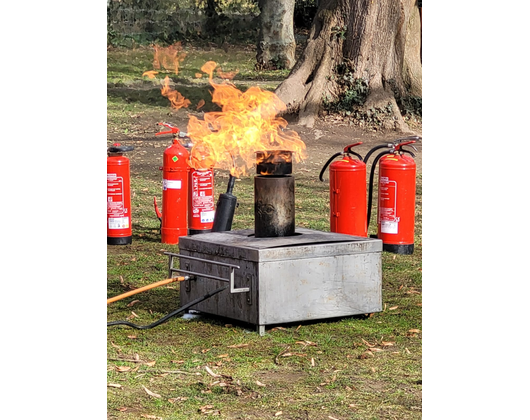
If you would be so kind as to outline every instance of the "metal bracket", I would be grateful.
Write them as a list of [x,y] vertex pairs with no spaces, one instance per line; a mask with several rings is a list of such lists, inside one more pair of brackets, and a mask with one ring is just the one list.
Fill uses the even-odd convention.
[[[243,293],[251,291],[249,287],[239,288],[235,288],[235,269],[240,269],[240,266],[226,263],[218,262],[201,258],[193,257],[180,254],[173,253],[167,252],[163,253],[169,256],[169,276],[171,277],[174,272],[184,273],[216,280],[230,283],[230,293]],[[182,259],[192,260],[227,267],[230,269],[230,274],[229,279],[208,274],[201,273],[173,267],[173,257],[178,257]],[[186,268],[190,267],[188,264]]]

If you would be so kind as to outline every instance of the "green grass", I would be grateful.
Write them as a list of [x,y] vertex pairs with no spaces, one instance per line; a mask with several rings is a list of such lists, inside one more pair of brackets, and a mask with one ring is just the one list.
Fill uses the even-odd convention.
[[[383,280],[383,311],[369,316],[355,316],[323,321],[297,323],[267,329],[267,334],[261,338],[251,326],[211,316],[187,320],[179,315],[152,329],[138,330],[123,326],[109,327],[107,331],[107,402],[109,419],[272,419],[420,419],[422,400],[422,311],[421,176],[418,176],[415,250],[413,255],[382,254]],[[131,179],[133,219],[133,244],[126,246],[109,246],[107,256],[107,296],[111,297],[166,278],[168,260],[165,251],[178,252],[178,246],[160,243],[159,222],[153,210],[153,195],[161,200],[159,171],[135,171]],[[108,129],[110,133],[129,133],[142,129],[135,115],[162,117],[168,114],[168,106],[157,89],[141,78],[141,73],[150,68],[150,51],[109,51]],[[135,324],[148,325],[180,307],[178,285],[172,284],[132,296],[108,305],[108,321],[129,319]],[[329,231],[328,213],[329,192],[327,184],[318,181],[318,174],[303,173],[296,176],[296,225],[324,231]],[[248,77],[262,80],[269,77],[251,70],[252,51],[241,50],[223,59],[224,51],[194,51],[198,58],[182,68],[182,74],[192,73],[200,63],[209,59],[236,64]],[[239,204],[234,216],[233,229],[253,228],[253,179],[245,176],[234,188]],[[216,195],[226,189],[227,174],[216,170]],[[369,233],[375,233],[375,208]],[[205,366],[222,376],[215,377],[208,373]],[[160,396],[149,395],[146,389]]]

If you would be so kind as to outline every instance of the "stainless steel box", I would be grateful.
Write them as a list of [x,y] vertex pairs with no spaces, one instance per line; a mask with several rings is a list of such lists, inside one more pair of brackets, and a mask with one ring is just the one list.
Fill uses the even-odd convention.
[[[193,308],[202,312],[245,322],[257,326],[261,335],[265,332],[265,326],[378,312],[382,311],[382,275],[381,260],[382,240],[297,228],[295,235],[286,237],[264,238],[255,238],[252,230],[245,230],[199,234],[180,238],[179,242],[180,256],[180,269],[228,279],[231,267],[185,258],[187,256],[204,259],[214,262],[239,266],[234,272],[233,278],[236,289],[249,288],[248,292],[231,293],[228,289],[198,304]],[[197,276],[180,283],[180,304],[184,305],[224,285],[223,281]]]

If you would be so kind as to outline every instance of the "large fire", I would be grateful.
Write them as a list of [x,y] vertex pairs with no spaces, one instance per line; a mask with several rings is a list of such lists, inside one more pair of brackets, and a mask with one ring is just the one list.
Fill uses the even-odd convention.
[[[201,66],[201,71],[208,75],[209,82],[212,87],[212,102],[220,107],[222,111],[206,112],[202,119],[190,114],[187,132],[193,143],[190,155],[190,165],[197,169],[213,167],[228,170],[232,176],[237,177],[247,174],[256,163],[256,152],[267,150],[285,150],[293,152],[293,161],[298,162],[306,158],[306,146],[296,131],[287,129],[287,121],[277,115],[286,109],[285,104],[272,92],[253,86],[242,92],[229,82],[238,72],[223,72],[214,61],[210,61]],[[172,108],[187,107],[192,103],[175,90],[169,88],[169,79],[167,76],[161,93],[170,100]],[[214,70],[221,79],[224,79],[222,83],[214,83],[213,78]],[[161,61],[161,49],[155,49],[159,61]],[[197,110],[205,103],[202,99],[197,106]]]

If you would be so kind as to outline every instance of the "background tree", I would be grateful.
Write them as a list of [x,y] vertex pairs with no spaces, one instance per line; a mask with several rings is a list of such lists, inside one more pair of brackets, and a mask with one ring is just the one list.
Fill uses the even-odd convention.
[[291,71],[289,76],[276,88],[276,94],[287,104],[289,112],[299,114],[299,124],[311,127],[323,104],[349,98],[353,109],[357,106],[368,112],[378,111],[386,116],[383,124],[385,128],[394,128],[401,131],[408,131],[408,127],[401,114],[397,102],[412,97],[421,98],[422,86],[420,51],[420,15],[416,0],[321,0],[315,17],[304,52]]
[[260,16],[259,31],[257,47],[257,67],[261,69],[291,69],[295,63],[295,54],[296,44],[294,35],[293,18],[294,14],[295,0],[259,0],[258,4],[261,12]]

